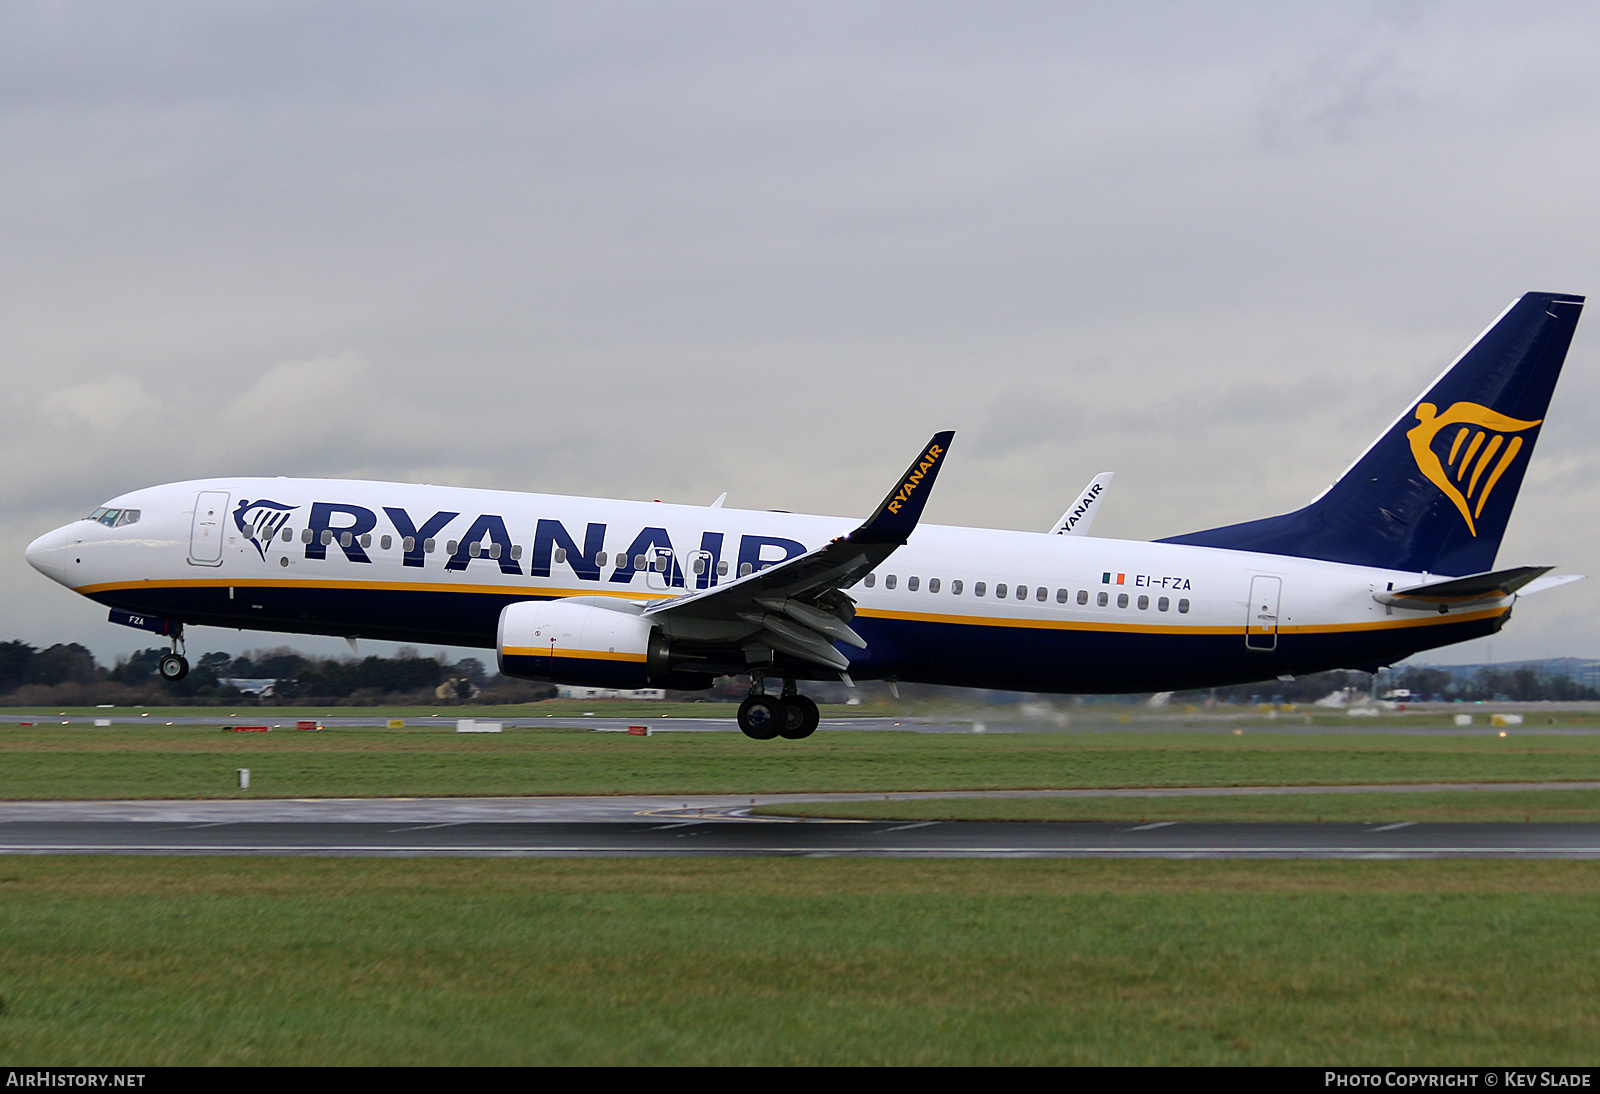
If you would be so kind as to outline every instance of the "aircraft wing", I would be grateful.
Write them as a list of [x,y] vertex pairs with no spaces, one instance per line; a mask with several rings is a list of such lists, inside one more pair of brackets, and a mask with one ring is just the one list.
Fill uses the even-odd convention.
[[844,672],[850,663],[833,645],[836,640],[862,649],[867,644],[848,625],[854,614],[854,601],[843,592],[890,556],[915,530],[954,431],[936,433],[872,515],[857,529],[809,552],[717,586],[651,604],[642,614],[659,618],[676,633],[735,643],[763,645],[796,658]]

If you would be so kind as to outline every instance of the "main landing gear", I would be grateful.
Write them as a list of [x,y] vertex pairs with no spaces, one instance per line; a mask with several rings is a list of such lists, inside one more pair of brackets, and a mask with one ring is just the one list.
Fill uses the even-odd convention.
[[172,638],[172,651],[162,656],[158,664],[158,673],[164,681],[173,682],[180,681],[188,675],[190,667],[183,653],[183,641],[180,623]]
[[795,740],[810,736],[817,728],[820,721],[820,712],[815,702],[797,692],[793,679],[785,679],[781,696],[774,697],[764,693],[762,678],[757,676],[753,678],[751,694],[741,703],[737,717],[738,725],[742,732],[753,739],[768,740],[778,737]]

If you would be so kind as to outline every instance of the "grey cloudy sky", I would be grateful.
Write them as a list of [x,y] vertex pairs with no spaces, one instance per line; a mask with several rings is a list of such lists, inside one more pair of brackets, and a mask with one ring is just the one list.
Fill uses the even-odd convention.
[[[1585,4],[776,3],[15,3],[0,7],[0,354],[8,412],[0,439],[0,638],[84,642],[105,660],[146,643],[25,566],[26,541],[123,490],[222,473],[354,476],[693,502],[863,515],[931,431],[958,430],[929,520],[1044,530],[1095,471],[1119,472],[1096,533],[1144,539],[1285,511],[1320,491],[1512,298],[1527,290],[1600,293],[1600,10]],[[1600,574],[1600,317],[1581,327],[1500,559]],[[1600,579],[1521,604],[1494,657],[1600,656]],[[274,636],[200,630],[190,649],[273,646]],[[1481,660],[1482,642],[1430,659]]]

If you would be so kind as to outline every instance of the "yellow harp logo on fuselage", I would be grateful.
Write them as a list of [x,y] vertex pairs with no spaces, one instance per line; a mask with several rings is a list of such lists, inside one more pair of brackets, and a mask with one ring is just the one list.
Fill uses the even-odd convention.
[[[1524,440],[1519,436],[1510,436],[1540,425],[1543,420],[1525,421],[1505,416],[1474,402],[1457,402],[1440,414],[1433,403],[1419,403],[1414,413],[1419,424],[1406,433],[1418,468],[1457,506],[1474,538],[1477,534],[1474,520],[1481,514],[1496,484],[1520,451]],[[1444,458],[1434,447],[1435,439],[1442,437],[1449,447]]]

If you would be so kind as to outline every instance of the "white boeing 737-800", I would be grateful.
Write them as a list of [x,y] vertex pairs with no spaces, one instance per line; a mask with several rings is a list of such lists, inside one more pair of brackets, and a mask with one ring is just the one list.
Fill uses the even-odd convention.
[[[32,542],[26,557],[43,574],[111,608],[110,619],[170,637],[163,676],[184,676],[183,627],[198,625],[495,648],[506,676],[606,687],[708,688],[716,676],[748,674],[753,684],[737,720],[750,737],[807,737],[819,719],[796,680],[871,678],[1058,693],[1173,691],[1348,667],[1373,669],[1421,651],[1497,632],[1518,596],[1576,578],[1547,576],[1548,566],[1494,570],[1495,557],[1581,310],[1583,297],[1534,292],[1513,303],[1320,497],[1291,514],[1149,542],[918,524],[952,435],[936,434],[865,523],[844,518],[365,481],[273,478],[206,479],[135,490]],[[1099,498],[1099,479],[1076,510]]]

